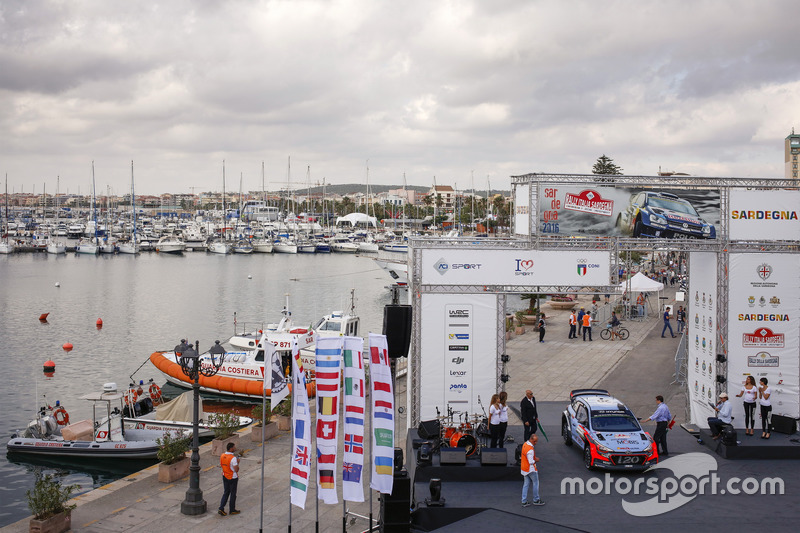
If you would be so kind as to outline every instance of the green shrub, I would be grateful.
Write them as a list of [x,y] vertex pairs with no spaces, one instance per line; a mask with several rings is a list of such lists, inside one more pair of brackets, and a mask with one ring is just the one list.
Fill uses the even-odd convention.
[[232,436],[236,432],[240,425],[239,416],[232,413],[211,413],[208,418],[209,425],[212,426],[215,438],[220,440],[224,440]]
[[80,486],[74,485],[62,486],[60,482],[54,479],[53,476],[49,474],[42,476],[38,473],[34,488],[26,492],[29,508],[36,519],[43,520],[75,508],[76,504],[68,505],[65,503],[70,500],[72,493]]
[[186,453],[190,448],[190,438],[180,436],[176,433],[169,432],[165,432],[163,437],[157,439],[156,441],[159,447],[157,454],[157,458],[162,462],[168,465],[173,464],[184,458]]
[[262,423],[269,423],[272,415],[270,400],[266,400],[266,419],[264,416],[262,404],[258,404],[254,406],[250,414],[251,418],[253,418],[257,425],[262,425]]

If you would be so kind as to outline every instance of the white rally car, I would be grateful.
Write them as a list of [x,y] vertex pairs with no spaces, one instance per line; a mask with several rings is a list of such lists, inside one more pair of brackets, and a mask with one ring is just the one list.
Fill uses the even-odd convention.
[[566,445],[571,446],[574,442],[583,449],[584,463],[587,469],[598,468],[613,470],[643,470],[658,462],[657,447],[649,434],[643,430],[637,419],[629,409],[621,402],[602,389],[575,389],[570,394],[571,403],[562,414],[562,436]]

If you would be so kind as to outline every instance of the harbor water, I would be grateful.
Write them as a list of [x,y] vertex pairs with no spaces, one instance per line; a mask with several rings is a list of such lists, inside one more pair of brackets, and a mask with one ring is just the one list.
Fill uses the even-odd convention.
[[[355,288],[356,312],[361,318],[361,335],[382,330],[383,306],[390,303],[389,278],[370,258],[346,254],[276,254],[218,255],[187,251],[183,256],[151,253],[105,256],[54,255],[29,253],[0,256],[0,335],[3,351],[4,373],[0,393],[0,442],[2,446],[0,457],[0,527],[30,515],[24,493],[34,485],[36,471],[55,475],[67,484],[78,484],[83,493],[153,463],[148,462],[39,460],[26,456],[6,454],[6,443],[14,431],[23,430],[40,406],[60,401],[67,409],[72,421],[91,418],[91,403],[79,398],[111,381],[124,388],[135,371],[135,380],[153,378],[162,386],[166,381],[146,359],[156,350],[170,350],[183,338],[199,342],[201,351],[207,350],[217,339],[225,341],[236,331],[258,329],[263,323],[278,322],[287,297],[295,326],[307,327],[332,311],[349,309],[351,288]],[[43,374],[43,362],[53,360],[57,366],[52,378]],[[75,347],[69,353],[61,348],[66,342]],[[39,320],[42,313],[49,313],[46,323]]]

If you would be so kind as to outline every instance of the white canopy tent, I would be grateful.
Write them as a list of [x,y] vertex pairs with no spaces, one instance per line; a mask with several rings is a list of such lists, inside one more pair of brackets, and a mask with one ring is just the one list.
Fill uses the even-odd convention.
[[[664,284],[651,279],[640,272],[620,284],[619,288],[623,293],[627,293],[631,304],[634,304],[636,300],[635,293],[641,293],[658,292],[660,297],[660,293],[664,288]],[[646,301],[646,305],[649,305],[652,312],[652,304],[649,304],[649,298]]]
[[372,217],[362,213],[351,213],[342,217],[337,217],[336,222],[336,226],[342,225],[354,227],[360,226],[365,227],[371,227],[377,228],[377,221],[376,217]]

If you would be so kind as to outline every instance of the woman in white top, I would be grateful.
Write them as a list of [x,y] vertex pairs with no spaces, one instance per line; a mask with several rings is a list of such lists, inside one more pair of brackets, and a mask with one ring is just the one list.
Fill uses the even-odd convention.
[[770,398],[771,394],[771,390],[768,386],[768,379],[765,377],[760,378],[759,395],[761,408],[762,430],[762,439],[770,439],[770,424],[771,410],[772,410]]
[[490,445],[491,448],[496,448],[500,437],[500,417],[502,406],[500,403],[498,394],[494,394],[491,399],[489,413],[489,427],[491,440]]
[[508,422],[508,408],[506,404],[507,400],[507,394],[504,390],[503,392],[499,393],[500,413],[500,429],[498,447],[504,448],[505,436],[507,428]]
[[754,424],[756,401],[759,395],[758,388],[756,384],[754,376],[747,376],[745,383],[737,397],[741,397],[744,396],[743,403],[745,414],[745,425],[746,435],[751,436],[754,434]]

